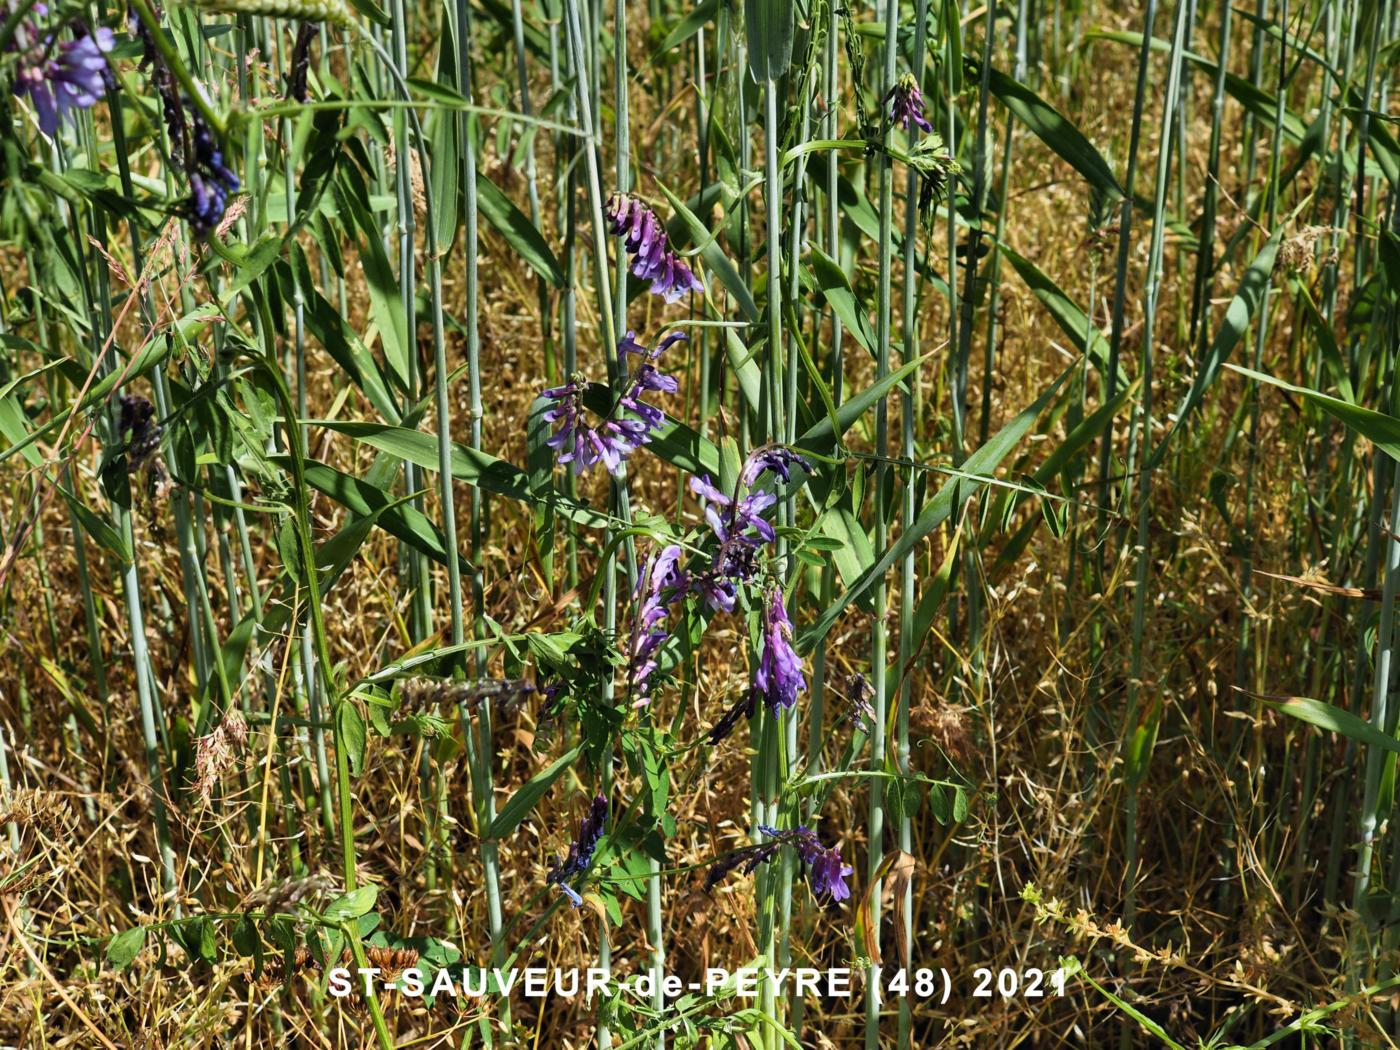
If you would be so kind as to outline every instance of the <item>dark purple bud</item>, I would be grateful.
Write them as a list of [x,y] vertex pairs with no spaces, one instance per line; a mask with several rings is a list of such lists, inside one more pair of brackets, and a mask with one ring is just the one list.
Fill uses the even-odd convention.
[[608,801],[604,795],[600,794],[593,799],[588,816],[581,822],[578,836],[571,844],[567,857],[553,866],[547,876],[546,884],[558,885],[569,898],[574,907],[580,906],[582,902],[580,895],[566,884],[566,880],[585,873],[592,860],[594,853],[603,833],[609,810]]
[[741,719],[751,719],[756,709],[757,691],[746,688],[732,706],[727,710],[710,730],[707,735],[709,744],[714,747],[731,735]]

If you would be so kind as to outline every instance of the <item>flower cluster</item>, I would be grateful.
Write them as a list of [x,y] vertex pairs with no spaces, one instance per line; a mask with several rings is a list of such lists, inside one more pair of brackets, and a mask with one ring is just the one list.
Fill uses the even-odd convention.
[[546,883],[558,885],[574,907],[582,906],[582,896],[565,881],[584,873],[592,861],[594,853],[603,833],[609,811],[608,799],[600,793],[593,799],[588,816],[582,820],[577,838],[571,843],[567,857],[555,862],[547,876]]
[[907,132],[912,124],[924,132],[932,132],[932,125],[925,116],[923,98],[913,75],[905,72],[886,95],[884,101],[890,108],[890,118],[893,123],[900,124]]
[[240,180],[224,162],[223,155],[212,133],[196,110],[191,115],[193,152],[186,162],[191,193],[187,206],[187,213],[192,229],[200,236],[206,236],[217,228],[225,213],[229,195],[240,188]]
[[763,609],[764,631],[764,647],[759,666],[754,676],[754,692],[762,697],[772,713],[776,715],[795,706],[798,693],[806,688],[800,659],[791,644],[793,628],[784,605],[781,588],[774,587]]
[[664,423],[664,413],[641,398],[645,392],[673,393],[679,389],[678,380],[656,369],[655,362],[672,344],[687,338],[682,332],[671,333],[651,351],[636,341],[634,332],[629,331],[618,345],[619,366],[625,372],[629,355],[640,356],[641,362],[631,374],[625,391],[602,423],[590,424],[583,402],[587,382],[576,375],[567,384],[545,390],[542,395],[556,403],[543,414],[544,421],[558,426],[546,443],[554,449],[559,464],[572,464],[575,475],[601,462],[611,474],[618,476],[626,459],[638,448],[650,441],[654,431]]
[[607,203],[607,218],[611,234],[624,237],[627,252],[634,256],[630,269],[635,276],[651,282],[651,293],[661,295],[669,303],[677,302],[686,292],[703,292],[703,285],[689,267],[669,245],[665,228],[654,212],[638,198],[627,194],[615,193]]
[[708,571],[699,577],[697,585],[712,610],[732,611],[737,597],[737,585],[753,578],[757,571],[757,552],[763,544],[773,542],[776,537],[773,527],[762,515],[778,502],[774,492],[753,488],[763,472],[770,471],[786,483],[791,481],[791,468],[796,466],[809,473],[812,467],[797,453],[783,446],[767,446],[751,453],[741,470],[739,487],[743,494],[732,497],[720,491],[708,475],[692,476],[688,486],[702,501],[706,518],[719,543]]
[[792,830],[781,830],[760,824],[758,829],[768,841],[736,850],[715,861],[706,876],[705,889],[710,890],[732,872],[739,869],[743,875],[750,875],[761,865],[776,856],[783,845],[792,845],[806,866],[809,885],[815,895],[829,897],[834,903],[848,899],[851,891],[845,880],[855,869],[843,863],[839,848],[824,848],[815,833],[804,825]]
[[[54,135],[70,111],[92,107],[106,89],[109,73],[107,56],[115,45],[112,31],[103,26],[90,33],[80,25],[73,25],[74,39],[59,42],[54,33],[41,31],[31,19],[25,19],[16,27],[9,46],[19,57],[13,92],[29,99],[41,129],[46,135]],[[38,2],[31,11],[40,16],[47,14],[47,7]]]
[[673,543],[649,558],[638,580],[633,597],[635,608],[628,664],[628,692],[633,698],[634,706],[644,706],[650,702],[649,687],[650,677],[657,667],[656,654],[670,636],[663,626],[669,615],[670,607],[685,596],[690,586],[688,576],[680,565],[682,549]]

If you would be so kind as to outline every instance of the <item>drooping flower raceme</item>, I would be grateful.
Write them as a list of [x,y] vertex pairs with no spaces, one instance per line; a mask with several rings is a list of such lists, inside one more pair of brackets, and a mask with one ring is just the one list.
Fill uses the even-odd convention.
[[786,484],[791,482],[791,470],[795,465],[807,473],[811,473],[812,468],[805,458],[791,448],[779,445],[769,445],[753,451],[746,461],[741,476],[741,483],[746,487],[752,487],[765,470],[770,471],[779,477]]
[[617,400],[607,418],[596,424],[590,423],[583,399],[588,383],[580,376],[572,377],[568,383],[544,391],[542,396],[555,402],[543,415],[544,420],[557,426],[547,444],[555,450],[558,464],[571,464],[575,475],[601,462],[612,475],[620,475],[624,461],[637,449],[649,441],[654,430],[664,423],[664,413],[641,398],[645,392],[673,393],[680,388],[676,378],[659,372],[654,363],[671,345],[687,338],[683,333],[672,332],[651,351],[636,341],[635,333],[630,331],[618,344],[618,363],[625,374],[630,355],[642,360],[629,376],[624,393]]
[[657,666],[656,654],[670,636],[664,628],[671,606],[684,597],[689,588],[688,576],[680,565],[682,547],[672,544],[649,558],[637,582],[633,597],[635,610],[628,656],[628,692],[633,698],[634,706],[643,706],[650,702],[650,679]]
[[710,890],[736,868],[746,875],[751,874],[762,864],[772,859],[784,844],[793,846],[807,867],[808,882],[815,896],[830,898],[834,903],[850,898],[850,889],[845,880],[853,873],[853,867],[843,864],[839,848],[824,848],[817,835],[804,825],[792,830],[783,830],[760,824],[758,830],[767,837],[767,841],[733,851],[715,861],[707,874],[705,889]]
[[913,75],[905,72],[886,95],[884,100],[890,107],[890,118],[893,123],[900,124],[907,132],[912,124],[924,132],[930,132],[934,129],[924,114],[923,98]]
[[695,581],[712,610],[732,611],[737,597],[737,585],[753,578],[757,571],[757,550],[776,539],[776,532],[763,515],[777,503],[777,496],[770,491],[753,489],[763,471],[771,471],[786,483],[791,481],[791,469],[795,466],[809,473],[811,468],[805,459],[789,448],[774,445],[761,448],[751,453],[740,471],[740,494],[732,498],[720,490],[708,475],[692,476],[688,486],[701,499],[707,521],[719,543],[708,570]]
[[783,601],[781,589],[774,587],[764,607],[764,648],[754,679],[754,688],[775,716],[795,706],[798,693],[806,688],[801,661],[791,644],[793,629]]
[[686,292],[703,292],[703,285],[689,267],[670,246],[664,226],[654,212],[638,198],[629,194],[615,193],[608,201],[606,215],[612,235],[624,237],[627,252],[634,256],[630,269],[635,276],[651,282],[650,292],[661,296],[669,303],[677,302]]
[[566,858],[556,861],[547,876],[546,883],[559,886],[575,908],[582,906],[582,896],[565,881],[582,874],[586,871],[592,860],[607,820],[609,808],[606,796],[599,794],[593,799],[588,816],[581,821],[578,836],[571,844]]
[[[70,111],[92,107],[105,91],[108,68],[107,55],[115,45],[112,30],[102,26],[90,33],[82,31],[74,39],[60,42],[52,34],[42,35],[32,23],[27,21],[15,30],[12,45],[20,54],[14,89],[15,94],[29,97],[40,127],[47,135],[54,135]],[[46,10],[41,3],[34,9],[41,14]]]
[[737,699],[708,732],[708,741],[713,747],[729,736],[742,718],[752,718],[760,697],[775,716],[795,706],[798,694],[807,687],[800,658],[792,646],[793,629],[784,604],[780,588],[774,588],[764,604],[763,651],[753,681],[753,686]]
[[226,211],[229,195],[240,188],[240,180],[227,165],[212,132],[196,110],[192,110],[190,117],[192,127],[193,155],[187,162],[191,194],[187,207],[191,227],[201,236],[206,236],[217,228]]

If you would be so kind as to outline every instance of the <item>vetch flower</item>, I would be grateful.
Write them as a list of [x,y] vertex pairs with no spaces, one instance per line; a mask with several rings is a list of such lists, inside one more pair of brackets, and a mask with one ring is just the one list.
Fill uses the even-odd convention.
[[649,689],[650,677],[657,667],[656,654],[670,636],[663,626],[669,615],[670,607],[684,597],[689,588],[688,576],[680,566],[682,548],[672,543],[648,559],[638,581],[633,597],[635,607],[628,665],[628,692],[633,696],[634,706],[643,706],[650,702]]
[[584,873],[591,862],[608,817],[609,807],[606,796],[599,794],[592,801],[588,816],[582,820],[577,838],[571,843],[567,857],[555,862],[547,876],[546,884],[558,885],[563,893],[569,898],[573,907],[581,907],[582,899],[579,893],[567,884],[566,880]]
[[159,449],[163,428],[155,418],[156,413],[155,406],[147,399],[139,395],[121,394],[119,400],[118,435],[126,440],[126,469],[128,473],[135,473],[151,459]]
[[621,471],[623,462],[647,437],[645,426],[630,420],[621,421],[606,420],[595,426],[588,423],[582,401],[586,384],[582,377],[576,377],[567,384],[543,391],[543,396],[557,403],[543,414],[546,421],[560,426],[545,444],[556,450],[556,459],[561,464],[572,464],[574,473],[578,474],[601,462],[609,472],[617,476]]
[[92,107],[105,90],[108,71],[107,54],[112,50],[114,42],[112,31],[103,26],[90,33],[84,32],[70,41],[56,42],[52,35],[40,38],[31,22],[16,32],[14,40],[17,44],[23,36],[27,44],[21,52],[14,88],[15,94],[27,96],[34,108],[39,125],[45,134],[54,135],[70,111]]
[[626,251],[634,257],[630,269],[635,276],[651,282],[650,292],[663,296],[666,302],[674,303],[689,291],[703,292],[703,285],[687,265],[669,245],[665,228],[653,211],[638,198],[629,194],[615,193],[607,203],[607,216],[610,232],[614,235],[624,237]]
[[690,490],[701,499],[706,519],[719,542],[710,570],[697,578],[696,584],[712,610],[732,611],[737,597],[737,585],[753,578],[757,571],[757,550],[776,539],[776,531],[764,516],[777,502],[777,496],[771,491],[753,489],[763,471],[770,471],[786,482],[791,481],[791,468],[795,466],[810,473],[812,467],[798,453],[784,446],[771,445],[752,451],[741,469],[738,495],[731,497],[720,490],[708,475],[692,476],[689,481]]
[[905,72],[886,95],[884,100],[890,107],[890,118],[893,123],[900,124],[908,132],[911,123],[924,132],[930,132],[934,129],[925,116],[922,96],[915,79],[912,74]]
[[707,891],[736,869],[747,875],[775,857],[783,845],[792,845],[806,866],[809,885],[815,895],[828,897],[836,902],[848,899],[851,894],[845,878],[853,874],[853,867],[843,864],[839,848],[824,848],[816,834],[804,825],[787,831],[766,825],[758,825],[758,832],[767,837],[767,841],[735,850],[715,861],[707,874],[705,885]]
[[848,677],[846,686],[845,697],[847,704],[847,711],[843,717],[853,721],[857,730],[868,735],[873,735],[874,719],[874,711],[869,699],[873,694],[873,689],[863,675],[855,673]]
[[[177,165],[185,166],[189,133],[189,125],[176,79],[164,62],[150,29],[131,7],[127,7],[127,29],[142,45],[142,56],[137,68],[149,71],[152,84],[161,100],[171,159]],[[161,17],[161,6],[153,2],[152,9],[157,18]]]
[[740,482],[746,487],[752,487],[765,470],[770,471],[779,477],[786,484],[791,482],[791,467],[799,467],[806,473],[811,473],[813,468],[808,461],[793,449],[779,445],[770,445],[756,450],[750,454],[744,466]]
[[225,163],[222,152],[210,129],[197,110],[192,108],[190,115],[192,131],[192,155],[187,158],[187,170],[191,193],[187,205],[187,217],[196,235],[206,236],[217,228],[225,213],[229,195],[240,189],[240,180]]
[[712,865],[707,873],[705,884],[706,892],[710,891],[727,876],[736,869],[740,869],[742,874],[750,875],[762,864],[767,862],[777,855],[782,843],[778,841],[771,841],[737,849],[717,859]]
[[710,746],[716,746],[730,735],[737,726],[740,719],[751,719],[756,709],[757,692],[752,689],[744,689],[739,697],[709,731],[707,735]]
[[841,853],[838,848],[824,849],[819,848],[811,859],[804,857],[808,862],[808,874],[809,882],[814,893],[819,896],[825,895],[838,902],[850,898],[850,889],[845,880],[853,873],[853,866],[843,865]]
[[774,715],[795,706],[798,693],[806,688],[800,659],[791,644],[793,629],[783,602],[781,588],[774,587],[764,608],[764,647],[759,666],[754,676],[754,688],[763,698]]
[[754,493],[736,501],[720,491],[707,474],[689,478],[689,488],[701,499],[705,517],[719,543],[711,562],[711,568],[696,580],[696,586],[704,595],[711,610],[733,611],[737,596],[737,584],[752,579],[757,572],[757,549],[777,535],[761,514],[776,502],[776,497],[766,492]]
[[555,450],[558,464],[571,464],[576,475],[600,462],[615,476],[621,473],[625,461],[636,449],[649,442],[654,431],[664,423],[665,417],[661,410],[641,399],[643,391],[675,392],[680,386],[675,379],[660,372],[654,362],[673,344],[687,337],[682,333],[672,333],[650,351],[637,341],[630,330],[617,347],[619,364],[625,368],[629,354],[642,357],[642,362],[630,376],[625,390],[604,420],[596,425],[589,423],[583,403],[587,382],[582,376],[574,376],[564,385],[543,391],[542,396],[555,402],[543,415],[544,421],[559,425],[546,444]]
[[850,897],[850,890],[844,879],[853,873],[853,867],[842,864],[842,858],[838,848],[824,848],[816,834],[804,825],[794,830],[784,831],[765,825],[759,825],[759,831],[773,839],[793,845],[808,869],[809,882],[815,894],[829,896],[836,902]]

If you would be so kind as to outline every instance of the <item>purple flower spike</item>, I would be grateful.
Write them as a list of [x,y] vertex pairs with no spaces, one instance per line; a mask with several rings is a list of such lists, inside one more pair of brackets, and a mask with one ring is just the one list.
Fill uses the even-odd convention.
[[843,864],[839,848],[825,849],[815,833],[805,826],[790,830],[782,830],[762,824],[757,828],[769,841],[739,849],[718,859],[711,867],[704,886],[708,891],[732,871],[740,868],[743,874],[751,874],[759,865],[772,859],[783,844],[792,845],[807,867],[809,883],[815,895],[828,897],[835,902],[846,900],[851,894],[845,878],[853,874],[853,867]]
[[217,228],[225,213],[230,195],[239,189],[240,181],[224,160],[223,155],[211,131],[198,112],[193,110],[190,117],[193,130],[193,154],[188,163],[191,194],[188,203],[188,215],[191,226],[197,235],[206,236]]
[[559,425],[547,443],[555,451],[558,464],[572,464],[574,473],[578,474],[600,462],[611,474],[619,475],[627,458],[638,448],[650,441],[655,430],[665,423],[665,415],[661,410],[640,399],[644,391],[674,392],[680,388],[677,380],[658,371],[654,364],[663,352],[676,342],[687,338],[683,333],[672,333],[650,351],[638,342],[630,330],[617,346],[619,363],[626,363],[629,353],[643,358],[609,416],[596,426],[588,423],[582,400],[587,384],[582,376],[574,376],[564,385],[543,391],[542,396],[556,403],[543,414],[544,421]]
[[677,302],[686,292],[703,292],[703,285],[687,265],[669,245],[665,228],[654,212],[635,196],[615,193],[607,204],[607,218],[611,234],[625,238],[626,251],[634,257],[630,269],[635,276],[651,282],[650,292],[661,296],[669,303]]
[[600,793],[593,799],[588,816],[581,822],[578,836],[571,844],[567,857],[555,862],[547,876],[546,884],[558,885],[563,893],[569,898],[573,907],[581,907],[582,899],[578,892],[566,884],[566,880],[585,872],[592,860],[605,826],[609,810],[607,798]]
[[657,667],[656,654],[670,636],[663,626],[669,615],[670,607],[685,596],[690,586],[688,576],[680,566],[682,551],[678,545],[669,545],[650,558],[639,578],[634,596],[637,610],[634,616],[632,639],[629,648],[628,679],[629,692],[634,698],[634,706],[644,706],[650,702],[649,687],[650,677]]
[[777,840],[736,850],[716,860],[707,873],[705,887],[707,892],[711,890],[729,874],[739,868],[744,875],[752,874],[760,865],[769,861],[777,854],[782,843]]
[[744,466],[741,481],[745,487],[752,487],[764,470],[770,471],[777,476],[786,484],[791,482],[791,468],[796,466],[806,473],[811,473],[813,468],[807,460],[791,448],[776,445],[759,449],[750,454]]
[[31,23],[18,28],[14,40],[25,48],[20,57],[14,89],[16,94],[27,95],[34,108],[41,129],[48,135],[54,135],[69,111],[92,107],[105,90],[108,71],[107,54],[113,49],[114,39],[110,28],[100,27],[94,32],[55,45],[52,35],[42,39]]
[[900,124],[907,132],[912,124],[924,132],[930,132],[934,129],[925,116],[922,96],[915,79],[910,73],[904,73],[886,95],[885,102],[891,106],[890,118],[893,123]]
[[764,609],[764,650],[754,677],[754,689],[761,695],[774,715],[795,706],[798,693],[806,688],[800,659],[791,644],[793,629],[784,605],[780,588],[774,588]]

